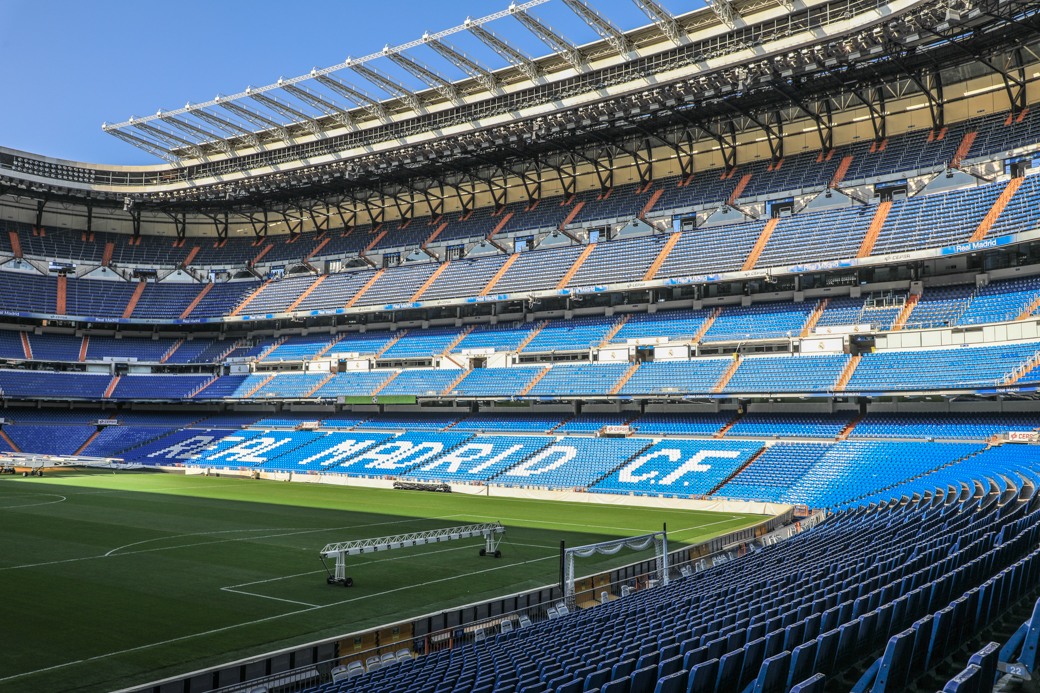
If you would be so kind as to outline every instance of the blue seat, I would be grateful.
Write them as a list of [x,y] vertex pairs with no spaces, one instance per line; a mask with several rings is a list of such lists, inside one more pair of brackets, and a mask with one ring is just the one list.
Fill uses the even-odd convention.
[[719,660],[713,659],[695,666],[689,671],[688,680],[687,693],[713,693],[716,689],[716,682],[718,674],[719,664]]
[[719,665],[719,671],[715,687],[715,691],[740,691],[739,685],[745,654],[744,648],[725,654],[721,659]]
[[816,640],[812,640],[797,647],[792,651],[788,677],[785,688],[790,689],[794,681],[799,681],[807,679],[813,672],[816,658],[817,646],[818,644]]
[[568,683],[555,687],[555,693],[581,693],[584,689],[584,679],[579,680],[574,680]]
[[589,691],[592,689],[600,687],[611,679],[611,673],[610,669],[600,669],[587,675],[584,681],[584,691]]
[[906,684],[914,645],[915,633],[912,629],[908,629],[891,637],[881,658],[875,661],[861,677],[853,689],[851,693],[865,693],[869,691],[873,693],[882,693],[900,691]]
[[824,693],[824,689],[826,681],[826,677],[822,674],[817,674],[810,678],[795,685],[790,689],[789,693]]
[[785,651],[779,654],[764,660],[756,678],[747,690],[751,693],[785,693],[791,660],[790,652]]
[[657,664],[638,669],[632,672],[629,693],[652,693],[657,680]]
[[627,675],[623,677],[615,679],[601,686],[600,693],[630,693],[630,677]]
[[981,680],[981,670],[973,666],[969,666],[959,673],[942,688],[943,693],[977,693]]
[[684,658],[680,655],[677,655],[661,662],[658,666],[657,676],[658,680],[684,669],[683,662]]
[[687,674],[687,670],[681,670],[659,679],[653,693],[685,693],[685,689]]

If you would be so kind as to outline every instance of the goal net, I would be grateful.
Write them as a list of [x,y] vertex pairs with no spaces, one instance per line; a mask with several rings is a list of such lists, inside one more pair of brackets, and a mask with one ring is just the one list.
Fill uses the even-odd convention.
[[[565,603],[570,610],[576,608],[576,596],[578,589],[576,582],[575,567],[576,559],[588,559],[598,555],[615,555],[624,549],[637,552],[646,551],[652,548],[654,552],[653,567],[653,578],[663,585],[668,584],[668,562],[667,533],[663,531],[649,534],[597,543],[571,548],[565,548],[562,555],[562,574]],[[596,585],[585,585],[586,591],[590,588],[596,591]]]

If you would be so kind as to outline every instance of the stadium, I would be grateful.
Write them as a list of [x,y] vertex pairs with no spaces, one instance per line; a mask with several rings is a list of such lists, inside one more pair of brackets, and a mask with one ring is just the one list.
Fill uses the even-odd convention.
[[[89,164],[0,147],[0,669],[2,691],[152,693],[780,693],[1036,690],[1040,600],[1040,108],[1040,4],[1015,0],[634,0],[640,23],[615,22],[605,0],[518,0],[483,17],[455,17],[406,43],[259,87],[103,126],[103,132],[156,158],[146,166]],[[570,38],[545,18],[567,16]]]

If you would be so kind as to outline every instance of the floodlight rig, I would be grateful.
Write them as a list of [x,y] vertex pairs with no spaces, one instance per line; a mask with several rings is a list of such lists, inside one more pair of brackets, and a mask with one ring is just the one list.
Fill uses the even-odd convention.
[[[480,557],[489,556],[500,558],[502,553],[499,548],[505,528],[500,522],[496,522],[425,531],[414,533],[328,544],[321,550],[319,557],[328,573],[327,584],[342,584],[346,587],[353,586],[353,578],[346,576],[346,557],[381,551],[397,549],[459,539],[483,536],[485,540],[485,547],[479,550]],[[335,557],[335,573],[330,569],[324,559]]]

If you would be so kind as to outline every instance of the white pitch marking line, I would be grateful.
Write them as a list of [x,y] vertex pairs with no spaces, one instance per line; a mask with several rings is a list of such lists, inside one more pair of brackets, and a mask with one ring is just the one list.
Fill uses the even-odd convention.
[[[90,556],[14,566],[0,567],[0,571],[37,567],[111,557],[130,556],[145,553],[179,549],[216,544],[270,538],[328,531],[338,531],[342,529],[355,529],[361,527],[366,527],[396,524],[415,521],[448,519],[459,515],[451,515],[442,517],[428,518],[416,518],[384,523],[374,523],[366,525],[356,525],[334,528],[322,528],[310,530],[287,532],[276,534],[242,538],[237,538],[183,545],[145,549],[112,555],[104,554],[96,556]],[[171,539],[189,535],[173,535],[165,539]]]
[[332,603],[289,612],[273,616],[223,627],[199,633],[182,636],[164,641],[143,645],[114,652],[74,661],[0,678],[0,682],[11,680],[73,665],[112,657],[195,638],[214,634],[245,626],[253,625],[286,617],[342,605],[352,602],[393,593],[418,587],[423,587],[441,582],[470,577],[474,575],[556,558],[558,554],[521,562],[506,564],[483,570],[402,587]]
[[308,603],[260,594],[237,590],[227,587],[222,587],[221,591],[255,597],[257,597],[295,604],[311,607],[316,607],[317,605]]
[[60,498],[60,500],[11,506],[0,506],[0,510],[7,510],[28,507],[34,507],[65,502],[67,498],[59,494],[35,493],[30,493],[26,494],[18,494],[6,496],[0,496],[0,498],[21,498],[24,496],[47,496]]

